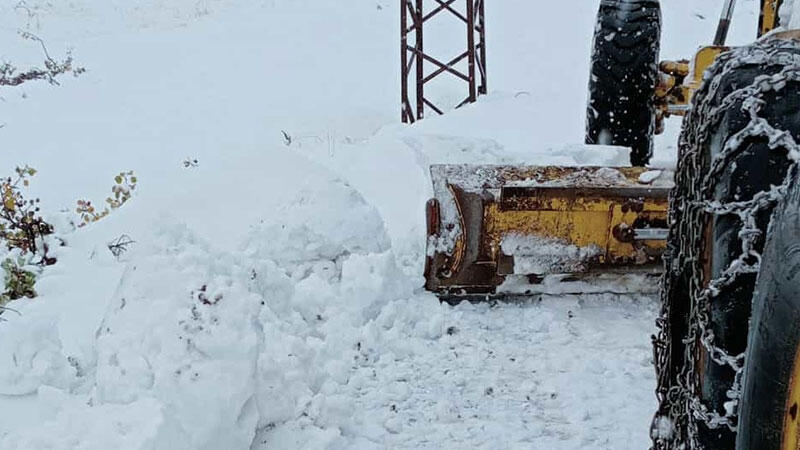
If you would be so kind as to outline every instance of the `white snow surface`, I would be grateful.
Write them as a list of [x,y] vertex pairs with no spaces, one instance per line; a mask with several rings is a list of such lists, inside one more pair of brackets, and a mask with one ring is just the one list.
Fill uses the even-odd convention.
[[602,249],[595,245],[583,248],[555,239],[541,238],[519,234],[509,234],[504,237],[500,245],[504,254],[514,257],[514,274],[541,274],[564,273],[576,273],[585,271],[587,263],[594,257],[603,253]]
[[[9,176],[17,165],[29,164],[39,170],[28,193],[41,199],[45,214],[57,226],[53,252],[59,261],[39,276],[36,299],[11,302],[0,323],[0,449],[215,449],[468,448],[617,449],[646,447],[655,399],[650,343],[657,306],[655,298],[600,293],[588,296],[552,295],[519,304],[446,306],[420,288],[425,254],[424,205],[430,194],[429,163],[579,164],[587,158],[582,141],[589,54],[596,2],[565,0],[549,6],[527,0],[487,1],[490,94],[476,104],[409,126],[399,125],[398,2],[386,0],[64,0],[0,1],[0,59],[24,66],[42,61],[40,44],[18,37],[19,29],[41,36],[53,57],[70,49],[87,72],[56,87],[37,83],[0,91],[0,174]],[[684,57],[711,38],[722,1],[664,0],[664,58]],[[74,201],[82,197],[101,203],[116,172],[135,169],[140,182],[130,203],[94,225],[75,229]],[[750,0],[738,7],[732,43],[752,41],[758,1]],[[677,120],[657,142],[655,166],[674,167]],[[124,234],[136,241],[117,259],[107,244]],[[430,49],[445,52],[448,32],[429,34]],[[445,83],[436,90],[438,100],[454,100],[461,93]]]
[[784,0],[780,8],[779,13],[781,28],[793,30],[800,28],[800,2],[796,2],[793,0]]

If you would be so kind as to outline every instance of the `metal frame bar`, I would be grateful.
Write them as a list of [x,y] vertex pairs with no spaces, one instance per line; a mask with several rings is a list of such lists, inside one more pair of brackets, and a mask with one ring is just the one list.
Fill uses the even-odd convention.
[[779,19],[778,12],[784,0],[760,0],[760,11],[757,38],[759,38],[779,26]]
[[[467,97],[456,108],[476,101],[478,96],[486,94],[488,90],[486,64],[485,0],[401,0],[401,96],[402,122],[412,123],[425,117],[426,111],[431,110],[440,115],[444,113],[442,108],[436,105],[425,96],[425,84],[440,76],[449,75],[466,82]],[[427,22],[442,14],[451,14],[466,24],[466,50],[446,63],[426,53],[424,49],[424,29]],[[456,69],[456,65],[466,59],[469,64],[466,73]],[[425,76],[426,61],[437,69]],[[453,5],[465,4],[466,15],[459,12]],[[425,13],[425,5],[431,6],[430,12]]]
[[725,0],[725,1],[716,33],[713,43],[716,46],[724,46],[727,38],[736,2],[735,0]]

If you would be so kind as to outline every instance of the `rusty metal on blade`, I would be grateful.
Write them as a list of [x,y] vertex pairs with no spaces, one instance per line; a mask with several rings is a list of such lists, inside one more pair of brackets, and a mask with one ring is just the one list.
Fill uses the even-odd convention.
[[671,173],[665,172],[655,177],[645,175],[648,169],[623,167],[500,166],[439,165],[430,167],[435,198],[428,204],[428,246],[425,276],[427,289],[444,296],[499,294],[512,278],[518,285],[521,278],[535,284],[550,275],[565,274],[575,277],[606,272],[658,272],[664,247],[663,232],[666,227],[668,193],[672,186]]

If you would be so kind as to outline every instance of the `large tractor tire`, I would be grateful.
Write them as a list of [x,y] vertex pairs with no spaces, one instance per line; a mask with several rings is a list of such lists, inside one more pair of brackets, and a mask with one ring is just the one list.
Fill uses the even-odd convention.
[[658,74],[658,59],[660,44],[661,18],[659,0],[602,0],[599,9],[593,44],[586,128],[586,144],[593,144],[627,146],[631,148],[631,163],[635,166],[646,166],[652,155],[652,141],[655,128],[654,97]]
[[662,300],[661,332],[656,342],[656,361],[659,380],[658,394],[661,403],[653,434],[656,449],[687,448],[734,449],[737,440],[738,409],[746,410],[739,401],[748,337],[748,329],[760,255],[763,251],[767,229],[778,193],[773,186],[783,186],[793,161],[789,158],[795,141],[800,142],[800,63],[800,43],[776,39],[761,42],[723,54],[709,70],[705,82],[695,95],[680,138],[678,170],[669,213],[670,226]]
[[742,403],[740,410],[737,449],[742,450],[756,449],[777,450],[800,448],[800,340],[800,240],[800,186],[795,173],[793,185],[788,195],[778,208],[771,222],[753,303],[753,313],[746,357]]

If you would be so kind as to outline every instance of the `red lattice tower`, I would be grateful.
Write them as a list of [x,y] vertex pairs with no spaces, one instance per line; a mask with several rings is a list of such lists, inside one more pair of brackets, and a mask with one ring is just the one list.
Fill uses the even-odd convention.
[[[412,123],[425,117],[426,110],[431,110],[442,115],[444,110],[425,97],[425,86],[435,78],[446,75],[455,77],[465,82],[467,89],[467,96],[456,108],[476,101],[477,97],[487,93],[486,60],[486,44],[484,0],[401,0],[401,70],[402,122]],[[446,14],[454,15],[466,25],[466,50],[449,61],[443,62],[424,51],[424,34],[425,24],[437,17]],[[466,73],[455,67],[466,58],[467,62]],[[436,69],[426,75],[426,63]],[[463,4],[465,13],[458,9]]]

